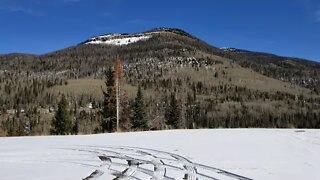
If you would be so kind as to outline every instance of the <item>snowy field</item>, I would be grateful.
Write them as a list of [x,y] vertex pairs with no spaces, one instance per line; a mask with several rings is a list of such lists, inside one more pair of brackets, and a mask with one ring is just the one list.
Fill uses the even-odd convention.
[[0,180],[30,179],[34,180],[61,179],[71,180],[76,179],[112,179],[116,177],[120,179],[197,179],[308,179],[320,179],[320,130],[274,129],[215,129],[213,130],[182,130],[124,133],[75,136],[35,137],[22,137],[0,138]]

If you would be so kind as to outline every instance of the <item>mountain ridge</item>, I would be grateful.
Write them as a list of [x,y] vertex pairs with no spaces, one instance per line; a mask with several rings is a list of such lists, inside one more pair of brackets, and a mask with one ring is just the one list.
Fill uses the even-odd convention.
[[[182,31],[163,29],[150,38],[129,43],[125,42],[112,45],[120,40],[105,39],[112,44],[87,44],[83,43],[63,49],[37,56],[16,54],[5,56],[0,56],[0,132],[11,135],[18,131],[17,119],[22,123],[30,123],[36,126],[30,133],[48,134],[53,113],[56,109],[59,98],[63,95],[68,99],[72,111],[79,124],[82,133],[94,133],[103,119],[100,112],[103,105],[103,94],[101,90],[105,88],[106,71],[114,66],[115,58],[119,55],[121,60],[124,83],[123,89],[130,105],[134,100],[139,85],[143,91],[146,105],[146,118],[151,129],[164,129],[168,128],[165,114],[168,109],[169,100],[175,97],[179,106],[181,123],[180,128],[254,127],[315,128],[320,126],[320,69],[316,63],[262,53],[246,51],[236,52],[227,52],[211,45]],[[130,38],[130,35],[120,35],[120,37]],[[38,124],[37,118],[43,120]]]
[[[94,38],[101,36],[113,35],[116,36],[133,36],[141,34],[159,32],[169,32],[174,33],[185,36],[202,41],[195,36],[190,34],[183,30],[178,28],[163,27],[160,27],[156,28],[152,28],[152,29],[141,32],[127,33],[121,33],[117,32],[107,33],[92,36],[80,43],[63,48],[58,49],[54,51],[44,53],[40,54],[26,53],[15,52],[9,53],[4,53],[0,54],[0,56],[40,56],[48,54],[65,49],[84,44],[91,39]],[[268,55],[275,56],[283,58],[298,59],[296,60],[310,61],[316,63],[320,65],[320,63],[316,60],[292,56],[280,55],[271,52],[259,51],[255,51],[247,49],[242,49],[234,47],[220,47],[220,48],[210,44],[208,44],[208,45],[219,49],[224,51],[241,52],[246,52],[263,54]]]
[[[209,44],[204,41],[199,39],[183,30],[176,28],[170,28],[160,27],[140,32],[128,34],[129,33],[110,33],[102,35],[94,36],[74,46],[69,47],[40,55],[24,54],[14,54],[0,55],[0,62],[15,60],[29,60],[29,61],[45,59],[56,61],[58,59],[65,59],[65,61],[69,61],[76,57],[84,60],[89,58],[95,61],[104,61],[105,55],[109,57],[118,54],[124,54],[124,60],[132,58],[132,53],[135,54],[138,52],[148,56],[151,54],[161,57],[165,54],[169,56],[181,54],[185,56],[190,56],[197,51],[230,59],[245,68],[251,69],[259,73],[273,78],[292,83],[308,88],[318,93],[320,90],[320,63],[315,61],[298,58],[285,57],[269,53],[238,49],[236,48],[218,48]],[[60,64],[56,64],[57,67],[64,68]],[[172,51],[170,55],[168,51]]]

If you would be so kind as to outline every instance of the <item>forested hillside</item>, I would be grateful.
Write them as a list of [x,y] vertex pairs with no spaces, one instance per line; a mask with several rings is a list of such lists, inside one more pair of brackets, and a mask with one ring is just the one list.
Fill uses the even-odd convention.
[[59,110],[58,105],[64,96],[66,101],[71,124],[67,133],[87,133],[110,132],[114,131],[113,90],[112,78],[115,60],[118,54],[121,61],[122,78],[121,83],[121,131],[178,128],[217,128],[221,127],[234,128],[241,127],[320,128],[320,98],[319,94],[320,66],[317,62],[234,49],[221,49],[214,47],[179,29],[158,28],[141,33],[131,34],[110,34],[93,37],[77,45],[43,55],[11,54],[0,56],[0,136],[49,134],[52,127],[52,121]]

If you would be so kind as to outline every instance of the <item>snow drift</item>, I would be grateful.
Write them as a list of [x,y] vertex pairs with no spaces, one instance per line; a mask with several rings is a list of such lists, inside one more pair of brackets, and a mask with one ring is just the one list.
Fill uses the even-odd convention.
[[98,179],[111,179],[118,176],[121,171],[121,177],[134,177],[142,179],[179,179],[184,178],[191,179],[195,178],[204,179],[245,179],[249,178],[256,179],[317,179],[320,175],[320,130],[272,129],[216,129],[212,130],[180,130],[107,134],[72,136],[22,137],[0,138],[0,179],[81,179],[94,177]]

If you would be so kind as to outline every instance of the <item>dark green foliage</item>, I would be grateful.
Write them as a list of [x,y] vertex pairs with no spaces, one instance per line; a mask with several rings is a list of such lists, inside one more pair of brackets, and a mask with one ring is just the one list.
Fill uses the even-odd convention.
[[130,105],[127,97],[125,93],[123,93],[122,92],[120,105],[121,109],[120,113],[121,113],[119,121],[119,126],[121,131],[129,131],[131,127],[131,123],[130,121],[132,117],[132,109]]
[[78,121],[76,120],[73,125],[72,128],[72,134],[77,135],[79,132],[79,128]]
[[136,97],[134,102],[133,109],[133,116],[131,120],[132,128],[135,129],[141,129],[145,130],[148,129],[148,123],[146,117],[144,101],[142,91],[140,86],[139,85]]
[[165,114],[166,124],[172,127],[173,128],[179,128],[181,125],[181,121],[180,123],[181,117],[181,111],[177,100],[174,93],[171,93],[170,98],[170,100],[167,107],[165,111]]
[[106,72],[106,83],[105,81],[106,87],[106,91],[103,91],[104,98],[103,105],[102,113],[103,119],[101,123],[102,132],[111,132],[115,130],[116,126],[116,93],[114,85],[114,81],[113,72],[111,68],[109,68]]
[[64,95],[63,95],[58,105],[58,109],[52,121],[50,133],[54,135],[65,135],[71,133],[72,124],[70,112],[68,103]]

